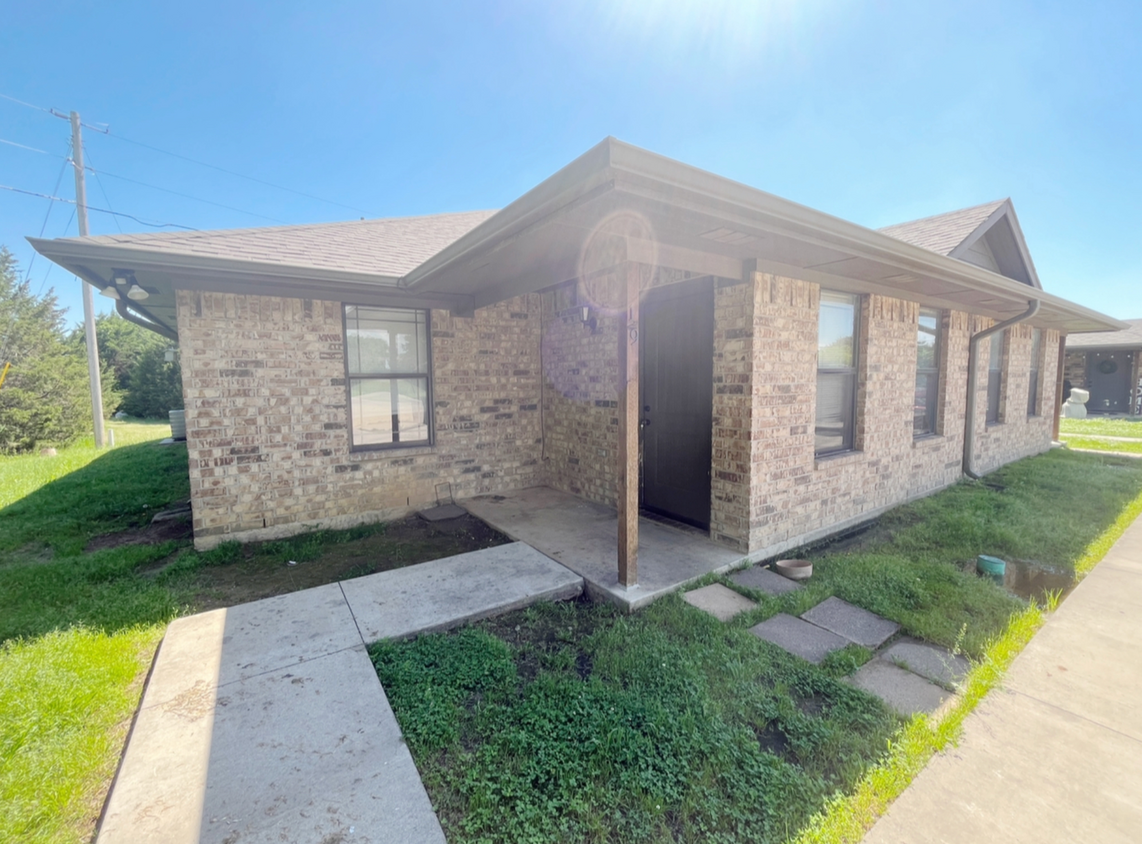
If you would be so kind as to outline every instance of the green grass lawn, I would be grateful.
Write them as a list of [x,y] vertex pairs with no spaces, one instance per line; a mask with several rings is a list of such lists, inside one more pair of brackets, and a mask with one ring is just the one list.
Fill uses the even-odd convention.
[[1090,417],[1085,419],[1075,419],[1065,418],[1060,420],[1060,435],[1110,436],[1135,438],[1142,439],[1142,418],[1112,418]]
[[326,531],[240,547],[232,542],[207,553],[194,553],[187,538],[88,549],[91,545],[112,546],[106,536],[146,530],[155,512],[189,496],[186,445],[159,446],[155,441],[171,434],[167,424],[112,422],[117,447],[98,451],[89,442],[59,450],[59,454],[0,458],[0,841],[71,844],[90,840],[150,664],[167,622],[179,614],[213,606],[222,606],[504,542],[491,530],[435,532],[414,523],[363,526],[345,531]]
[[1064,438],[1068,448],[1135,454],[1142,454],[1142,440],[1118,440],[1096,439],[1071,435]]
[[168,588],[142,582],[132,574],[136,566],[176,551],[175,546],[123,548],[85,556],[82,549],[91,536],[137,525],[146,511],[188,496],[185,446],[158,447],[152,441],[170,435],[167,424],[114,423],[117,448],[98,451],[89,443],[59,450],[57,457],[30,455],[0,459],[0,841],[69,843],[89,840],[141,691],[142,680],[167,620],[179,611],[178,595]]
[[[1068,567],[1142,489],[1142,461],[1055,451],[893,512],[846,554],[825,548],[814,551],[817,574],[805,591],[779,599],[760,596],[760,608],[728,625],[717,624],[673,596],[630,618],[584,603],[543,607],[484,623],[461,633],[378,647],[373,654],[452,840],[778,840],[795,835],[834,794],[860,793],[901,723],[875,702],[837,681],[869,656],[859,648],[846,649],[819,668],[800,663],[750,637],[745,627],[778,611],[795,613],[831,593],[900,621],[911,633],[979,655],[1021,602],[958,567],[980,551]],[[157,446],[167,426],[113,423],[118,447],[102,451],[81,444],[56,455],[0,459],[0,840],[73,844],[90,839],[154,650],[169,619],[200,606],[205,582],[222,605],[259,577],[278,591],[314,585],[302,576],[335,578],[424,559],[457,538],[435,545],[411,527],[403,538],[395,525],[326,532],[240,548],[232,544],[198,555],[184,539],[86,550],[97,537],[145,528],[155,510],[188,496],[185,445]],[[275,567],[298,581],[273,584]],[[478,536],[464,541],[495,544],[496,537]]]
[[[990,582],[965,572],[963,564],[983,552],[1074,571],[1093,542],[1118,530],[1119,515],[1142,502],[1142,462],[1056,450],[1006,467],[979,482],[966,482],[885,515],[875,530],[845,553],[824,548],[814,554],[815,577],[799,592],[777,598],[739,588],[726,578],[710,576],[759,600],[759,606],[724,625],[672,595],[630,617],[584,602],[534,608],[450,633],[373,646],[371,654],[450,842],[784,841],[806,834],[811,841],[853,841],[868,819],[865,807],[899,792],[989,687],[1039,623],[1041,614]],[[748,634],[748,627],[778,612],[798,614],[831,594],[898,621],[907,633],[964,651],[982,663],[947,727],[931,730],[922,719],[906,725],[873,699],[839,681],[870,656],[854,646],[816,668]],[[855,816],[851,825],[827,819]]]

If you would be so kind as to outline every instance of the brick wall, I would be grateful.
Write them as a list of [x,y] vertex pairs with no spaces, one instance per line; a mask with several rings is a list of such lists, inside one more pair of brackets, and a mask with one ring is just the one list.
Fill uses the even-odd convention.
[[594,324],[583,322],[581,307],[585,299],[582,293],[566,297],[571,304],[560,310],[556,292],[542,293],[542,318],[543,484],[609,506],[616,504],[618,437],[617,397],[618,353],[617,343],[618,319],[613,310],[606,306],[610,301],[612,279],[601,279],[593,287],[597,299],[607,299],[592,304],[590,314]]
[[715,540],[744,552],[748,550],[750,527],[750,477],[752,469],[752,430],[754,415],[754,311],[755,287],[746,283],[722,280],[715,287],[715,313],[713,364],[713,408],[710,535]]
[[[824,535],[900,503],[947,486],[960,478],[966,398],[969,316],[956,311],[944,313],[937,434],[915,440],[912,434],[917,304],[875,295],[862,297],[862,323],[859,344],[856,451],[817,459],[814,455],[817,315],[820,291],[816,284],[758,273],[753,276],[753,328],[750,520],[748,549],[753,556],[765,556]],[[1025,414],[1030,350],[1030,328],[1015,330],[1006,370],[1007,421],[983,431],[983,409],[986,405],[986,359],[984,355],[977,432],[977,468],[984,472],[1017,458],[1048,449],[1050,441],[1050,413],[1029,419]],[[1040,394],[1044,407],[1053,407],[1058,333],[1044,331]]]
[[207,548],[229,538],[252,539],[284,536],[317,526],[338,527],[395,516],[436,501],[438,483],[449,482],[456,497],[532,485],[540,481],[540,442],[539,295],[524,296],[477,312],[474,318],[453,318],[446,312],[432,312],[433,375],[436,429],[436,445],[350,453],[346,402],[341,304],[333,302],[178,291],[178,314],[196,547]]
[[[992,471],[1009,462],[1048,450],[1052,439],[1058,359],[1059,333],[1050,329],[1042,331],[1037,415],[1028,416],[1028,397],[1032,344],[1032,325],[1021,323],[1006,329],[1003,355],[1000,412],[1000,423],[990,425],[986,424],[988,358],[985,339],[981,344],[978,363],[974,471],[981,474]],[[994,321],[978,317],[974,320],[975,332],[991,326]]]
[[[546,484],[613,507],[615,498],[618,421],[616,414],[617,317],[608,304],[609,278],[592,280],[594,325],[584,324],[577,299],[548,290],[480,310],[471,319],[431,313],[436,442],[432,447],[349,452],[340,303],[179,291],[178,305],[196,543],[202,549],[229,538],[251,539],[281,536],[318,526],[339,526],[397,516],[437,500],[437,484],[451,483],[454,497]],[[721,280],[715,287],[714,377],[711,484],[711,537],[754,557],[776,553],[947,485],[960,478],[969,332],[991,324],[955,311],[944,313],[937,434],[919,439],[912,438],[917,304],[877,295],[861,297],[856,452],[817,459],[814,453],[818,284],[755,272],[747,282]],[[980,355],[976,469],[982,472],[1049,447],[1059,334],[1043,331],[1039,416],[1026,418],[1031,329],[1017,325],[1006,344],[1003,423],[985,426],[987,355]],[[646,279],[648,285],[683,279],[660,272]]]

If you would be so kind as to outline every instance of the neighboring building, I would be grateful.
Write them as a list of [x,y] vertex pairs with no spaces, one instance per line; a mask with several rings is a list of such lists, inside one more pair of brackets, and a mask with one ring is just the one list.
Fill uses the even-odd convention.
[[[502,211],[233,231],[119,235],[32,242],[38,251],[101,288],[119,290],[121,310],[133,309],[180,343],[196,546],[281,536],[307,529],[397,517],[449,493],[458,498],[543,484],[619,508],[619,570],[635,546],[639,507],[697,526],[717,542],[757,559],[833,531],[955,482],[964,472],[969,338],[1039,302],[1037,314],[980,344],[970,469],[979,474],[1051,447],[1062,333],[1119,329],[1121,323],[1042,291],[1009,201],[873,231],[608,138]],[[144,302],[121,298],[136,283],[150,294]]]
[[1123,414],[1142,415],[1142,319],[1124,321],[1129,326],[1121,331],[1093,333],[1076,333],[1066,337],[1066,355],[1064,371],[1064,400],[1072,387],[1088,390],[1091,396],[1086,404],[1088,412],[1096,414]]

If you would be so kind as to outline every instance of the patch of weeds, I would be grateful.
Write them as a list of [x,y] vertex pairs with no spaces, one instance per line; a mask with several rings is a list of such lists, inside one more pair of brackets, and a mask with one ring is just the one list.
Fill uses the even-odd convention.
[[[780,841],[835,789],[855,781],[870,761],[879,757],[897,720],[877,701],[834,680],[821,670],[772,649],[751,635],[691,610],[673,595],[633,617],[585,601],[532,607],[450,635],[374,646],[374,660],[450,841]],[[814,702],[803,710],[796,701]]]
[[830,676],[838,678],[848,676],[854,673],[872,658],[872,652],[865,647],[855,644],[851,644],[827,655],[820,665],[822,671]]

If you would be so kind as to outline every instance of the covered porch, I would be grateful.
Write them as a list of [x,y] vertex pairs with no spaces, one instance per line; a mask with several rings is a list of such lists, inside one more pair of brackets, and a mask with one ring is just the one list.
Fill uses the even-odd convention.
[[742,553],[716,543],[698,531],[676,526],[639,516],[637,529],[638,565],[637,582],[625,587],[619,580],[618,553],[619,520],[616,509],[547,487],[534,487],[497,494],[476,496],[460,502],[468,511],[515,540],[523,542],[583,577],[590,595],[632,611],[709,573],[729,570],[747,559]]

